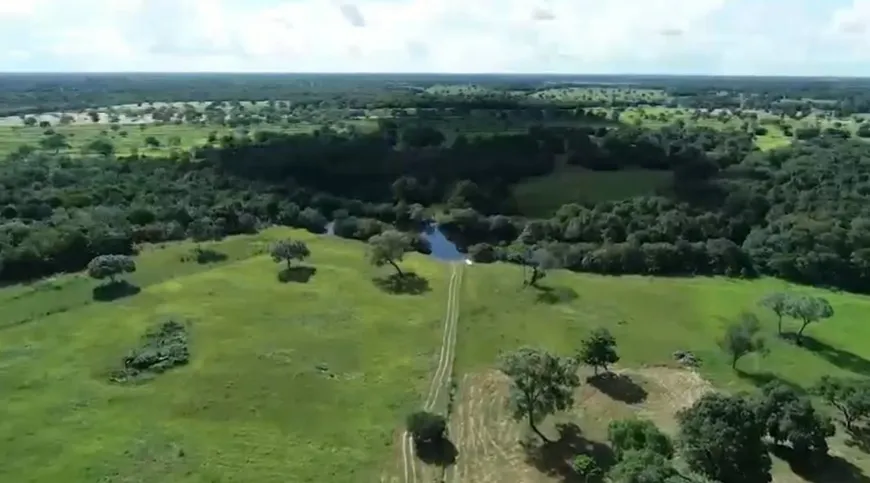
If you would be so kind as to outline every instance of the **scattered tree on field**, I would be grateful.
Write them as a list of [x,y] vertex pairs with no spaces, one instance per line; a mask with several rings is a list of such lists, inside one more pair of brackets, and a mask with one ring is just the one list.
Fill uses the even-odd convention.
[[800,343],[804,330],[809,324],[829,318],[834,315],[834,311],[827,299],[820,297],[805,295],[793,299],[788,305],[786,313],[790,316],[801,321],[802,325],[797,334],[798,343]]
[[28,127],[32,127],[36,125],[37,125],[38,122],[36,118],[32,116],[28,116],[23,119],[23,124]]
[[764,425],[758,416],[754,403],[743,397],[714,393],[708,393],[700,398],[693,406],[677,413],[679,425],[679,442],[683,459],[692,470],[720,483],[769,483],[771,479],[771,460],[762,438],[766,432]]
[[161,144],[159,140],[154,136],[148,136],[144,139],[144,143],[145,147],[152,148],[159,148]]
[[293,260],[303,261],[310,256],[310,250],[305,242],[298,240],[281,240],[272,247],[271,255],[275,263],[286,262],[288,271],[291,267]]
[[868,419],[870,415],[870,381],[865,379],[843,378],[823,376],[813,389],[814,393],[822,398],[841,413],[845,425],[848,430],[852,430],[854,423]]
[[651,421],[643,419],[623,419],[611,421],[608,427],[608,439],[617,458],[621,459],[625,454],[631,451],[649,451],[661,455],[667,459],[673,458],[674,448],[671,439],[665,434]]
[[509,402],[515,420],[520,420],[525,418],[534,432],[546,442],[547,438],[541,433],[536,424],[550,414],[570,408],[574,401],[573,392],[581,384],[576,372],[578,363],[573,358],[561,357],[552,354],[542,349],[524,347],[514,352],[503,355],[500,360],[500,370],[512,380]]
[[596,376],[600,367],[607,373],[609,364],[613,364],[619,361],[619,357],[616,350],[616,341],[607,328],[599,328],[592,331],[589,336],[583,340],[579,354],[579,359],[585,364],[593,367]]
[[791,303],[794,298],[789,294],[784,292],[774,292],[764,296],[759,302],[761,306],[769,309],[777,315],[778,319],[778,334],[782,335],[782,321],[783,315],[787,315]]
[[[560,260],[556,255],[546,248],[539,248],[531,251],[525,251],[516,254],[517,258],[523,265],[523,272],[524,286],[534,286],[547,275],[548,270],[556,269],[560,267]],[[525,267],[531,268],[530,278],[526,280],[525,271]]]
[[70,147],[70,145],[67,141],[65,136],[60,133],[55,133],[48,136],[41,138],[39,143],[41,148],[48,150],[52,150],[57,154],[61,149],[65,149]]
[[444,439],[447,431],[447,423],[444,416],[425,411],[416,411],[408,416],[406,420],[406,426],[408,431],[412,436],[417,446],[428,444],[436,443]]
[[108,157],[115,153],[115,148],[114,144],[110,141],[104,138],[98,138],[89,142],[85,147],[85,151],[91,153],[99,154],[103,156]]
[[115,284],[119,275],[126,273],[132,273],[136,271],[136,266],[134,261],[131,257],[124,255],[100,255],[91,260],[87,268],[89,276],[98,280],[109,278],[111,284]]
[[789,444],[795,454],[802,461],[815,464],[828,453],[828,445],[826,439],[834,435],[835,429],[829,418],[817,413],[810,400],[799,395],[793,387],[777,382],[772,382],[763,387],[759,403],[759,413],[768,435],[777,444]]
[[380,234],[370,238],[368,243],[370,248],[369,257],[372,264],[379,267],[388,264],[392,266],[400,277],[404,275],[397,263],[403,260],[404,254],[413,250],[413,246],[411,238],[405,234],[395,230],[387,230]]
[[723,338],[719,341],[719,345],[722,350],[731,357],[731,361],[732,369],[736,369],[736,365],[739,359],[748,354],[753,353],[764,353],[766,350],[765,340],[759,336],[760,324],[757,317],[753,313],[743,312],[736,321],[731,323],[727,326]]

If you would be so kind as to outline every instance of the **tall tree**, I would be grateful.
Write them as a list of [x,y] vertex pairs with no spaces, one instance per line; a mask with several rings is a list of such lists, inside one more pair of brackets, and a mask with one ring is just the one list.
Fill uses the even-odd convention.
[[503,355],[500,360],[500,370],[512,380],[509,401],[515,419],[520,420],[525,418],[534,432],[544,440],[548,441],[536,425],[548,415],[570,408],[574,402],[574,390],[581,384],[577,372],[577,362],[572,358],[560,357],[542,349],[524,347],[514,352]]
[[822,398],[841,413],[845,425],[848,430],[852,430],[855,422],[870,418],[870,380],[849,378],[842,378],[827,376],[823,376],[813,389],[814,393]]
[[765,340],[759,336],[760,324],[757,317],[753,313],[745,312],[740,315],[738,319],[727,326],[724,336],[719,342],[720,348],[731,357],[732,369],[736,369],[736,364],[740,358],[750,353],[764,353],[766,349]]
[[585,364],[593,367],[596,376],[600,367],[607,373],[609,363],[613,364],[619,361],[619,357],[616,350],[616,341],[607,328],[599,328],[594,330],[583,340],[579,354],[579,359]]
[[379,267],[388,264],[392,266],[397,272],[400,277],[404,275],[398,264],[403,260],[404,254],[413,250],[412,238],[405,234],[395,230],[388,230],[380,234],[374,236],[369,239],[369,257],[372,264]]
[[87,268],[89,276],[95,279],[100,280],[108,278],[112,284],[117,283],[117,276],[126,273],[132,273],[136,271],[136,266],[134,261],[131,257],[124,255],[100,255],[91,260]]
[[759,305],[772,311],[778,316],[778,334],[782,335],[782,323],[783,315],[787,314],[793,298],[790,294],[783,292],[774,292],[766,295],[759,301]]
[[677,413],[679,428],[679,441],[683,458],[692,470],[720,483],[769,483],[771,479],[771,460],[762,438],[766,433],[764,425],[758,415],[754,403],[742,397],[715,393],[708,393],[700,398],[693,406]]
[[834,435],[835,429],[829,418],[816,412],[810,400],[798,394],[794,388],[778,382],[772,382],[763,387],[758,407],[760,415],[770,437],[776,444],[788,443],[794,452],[802,461],[813,464],[821,461],[828,451],[828,445],[826,439]]
[[790,316],[801,321],[801,327],[797,334],[798,343],[800,343],[804,330],[809,324],[829,318],[834,315],[834,311],[827,299],[820,297],[806,295],[795,298],[788,306],[786,312]]

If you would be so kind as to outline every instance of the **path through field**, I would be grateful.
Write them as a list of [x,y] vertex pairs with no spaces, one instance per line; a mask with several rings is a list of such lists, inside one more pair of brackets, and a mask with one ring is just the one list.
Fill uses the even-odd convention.
[[[463,270],[463,265],[459,263],[452,263],[442,340],[438,364],[422,408],[427,411],[432,411],[439,406],[439,397],[448,393],[453,369],[456,341],[456,332],[459,315],[459,302]],[[408,483],[416,483],[418,478],[418,467],[414,452],[414,444],[412,438],[408,432],[404,431],[401,438],[402,452],[403,482]]]

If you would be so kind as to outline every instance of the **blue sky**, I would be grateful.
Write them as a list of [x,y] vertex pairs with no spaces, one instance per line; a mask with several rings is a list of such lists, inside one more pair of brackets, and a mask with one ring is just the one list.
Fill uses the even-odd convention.
[[825,75],[870,76],[870,0],[138,0],[0,0],[0,71],[254,71],[285,72],[510,72],[716,74],[739,75]]

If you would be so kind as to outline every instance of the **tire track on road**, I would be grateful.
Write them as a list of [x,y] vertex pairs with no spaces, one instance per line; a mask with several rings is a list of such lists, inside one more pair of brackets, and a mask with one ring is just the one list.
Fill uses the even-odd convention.
[[[451,274],[449,283],[443,332],[438,364],[423,405],[424,410],[431,411],[437,402],[440,392],[452,373],[453,361],[455,353],[456,333],[459,311],[457,300],[461,285],[463,266],[453,263],[451,267]],[[405,430],[402,435],[403,474],[405,483],[417,483],[417,469],[414,451],[414,445],[411,435]]]

